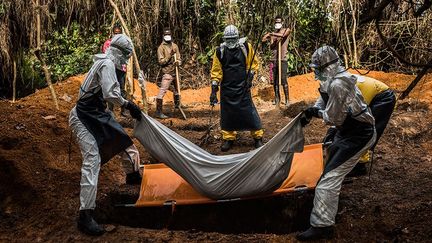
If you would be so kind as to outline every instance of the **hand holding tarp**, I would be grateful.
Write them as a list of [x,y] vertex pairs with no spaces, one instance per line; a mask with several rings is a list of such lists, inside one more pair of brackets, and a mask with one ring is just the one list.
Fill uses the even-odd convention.
[[312,118],[315,117],[319,118],[319,109],[316,107],[310,107],[303,111],[301,116],[300,119],[301,124],[303,127],[309,124]]
[[311,119],[311,117],[308,118],[305,113],[304,111],[300,117],[300,122],[302,127],[304,127],[310,123]]
[[130,113],[133,118],[139,121],[141,121],[142,115],[140,108],[134,102],[130,101],[128,101],[125,106],[125,108],[129,110]]
[[305,114],[307,118],[311,119],[313,117],[320,118],[319,115],[319,108],[315,107],[311,107],[307,108],[304,112],[304,114]]

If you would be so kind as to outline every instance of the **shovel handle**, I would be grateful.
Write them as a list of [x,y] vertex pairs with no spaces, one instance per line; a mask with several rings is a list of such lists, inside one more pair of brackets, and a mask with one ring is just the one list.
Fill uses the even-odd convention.
[[177,64],[177,60],[176,53],[174,53],[175,70],[176,74],[176,86],[178,94],[179,95],[181,95],[180,84],[180,79],[179,72]]

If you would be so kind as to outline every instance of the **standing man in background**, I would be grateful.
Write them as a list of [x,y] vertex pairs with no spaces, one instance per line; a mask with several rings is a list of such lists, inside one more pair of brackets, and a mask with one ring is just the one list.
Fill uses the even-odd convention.
[[279,53],[279,42],[281,45],[280,55],[281,59],[280,61],[281,65],[281,84],[282,84],[285,97],[285,105],[288,106],[290,101],[288,100],[289,94],[289,89],[287,79],[287,57],[288,41],[288,37],[290,33],[290,29],[283,27],[283,21],[282,17],[278,16],[275,19],[275,31],[271,33],[267,33],[262,40],[263,42],[270,41],[270,47],[272,51],[272,58],[271,60],[273,64],[273,84],[274,88],[275,98],[274,104],[279,105],[281,97],[280,98],[279,84],[279,71],[278,73],[279,65],[279,59],[278,61]]
[[[156,117],[163,119],[169,118],[163,112],[163,99],[166,93],[170,86],[176,78],[175,65],[181,66],[181,58],[179,49],[177,45],[172,40],[171,30],[169,28],[165,28],[163,32],[163,38],[162,42],[158,48],[157,54],[158,56],[158,61],[162,69],[162,79],[160,87],[159,92],[156,98],[157,103],[156,112]],[[177,109],[180,105],[180,96],[176,87],[174,84],[174,103]],[[174,55],[176,56],[174,59]]]

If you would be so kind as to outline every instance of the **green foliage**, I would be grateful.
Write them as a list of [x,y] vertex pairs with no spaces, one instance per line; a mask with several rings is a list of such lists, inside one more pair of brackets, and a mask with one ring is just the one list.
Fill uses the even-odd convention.
[[104,40],[101,33],[90,33],[84,32],[76,22],[73,22],[68,30],[65,26],[59,31],[54,31],[50,37],[44,45],[44,55],[52,76],[52,79],[58,81],[77,74],[87,72],[92,64],[92,56],[96,53],[98,53]]
[[204,65],[209,64],[213,56],[215,49],[216,51],[215,47],[208,46],[207,48],[206,46],[205,52],[198,55],[197,59],[199,63]]
[[17,80],[23,80],[23,83],[19,82],[17,84],[18,87],[17,92],[17,96],[20,97],[25,96],[33,92],[35,88],[47,86],[43,76],[41,74],[41,69],[40,64],[38,60],[34,55],[34,54],[29,51],[25,53],[21,53],[22,58],[21,59],[21,67],[20,71],[18,75],[21,78]]
[[4,15],[6,12],[6,7],[4,3],[0,3],[0,16]]

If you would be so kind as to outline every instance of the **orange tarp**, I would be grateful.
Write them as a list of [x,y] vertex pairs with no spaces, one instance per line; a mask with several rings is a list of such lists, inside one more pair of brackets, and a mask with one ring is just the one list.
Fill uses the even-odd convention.
[[[174,203],[178,205],[213,203],[218,202],[217,200],[213,200],[201,195],[189,184],[175,172],[163,164],[144,165],[144,173],[139,198],[134,206],[138,207],[159,206]],[[268,195],[261,195],[256,197],[263,197],[289,193],[297,190],[310,189],[314,188],[323,171],[323,157],[321,144],[307,145],[302,153],[295,153],[289,174],[278,190]],[[246,198],[236,198],[230,200],[248,199]],[[219,200],[219,201],[228,201],[226,200]]]

